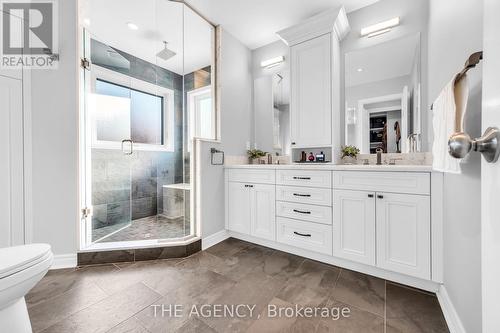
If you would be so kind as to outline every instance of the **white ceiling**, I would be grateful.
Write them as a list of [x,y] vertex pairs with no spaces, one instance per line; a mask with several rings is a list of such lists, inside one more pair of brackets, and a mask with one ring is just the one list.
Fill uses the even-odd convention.
[[348,13],[349,12],[372,4],[380,0],[187,0],[187,2],[216,24],[220,25],[252,50],[278,40],[275,32],[299,23],[308,18],[325,10],[344,5]]
[[[394,40],[379,44],[375,46],[347,53],[345,59],[345,81],[346,87],[356,86],[358,85],[390,79],[407,75],[411,73],[416,53],[416,49],[419,44],[419,35],[415,34],[407,37]],[[361,68],[361,73],[357,70]]]
[[[182,75],[210,65],[212,61],[212,27],[204,20],[182,4],[163,0],[82,0],[81,5],[81,19],[83,23],[94,38],[113,47]],[[164,40],[169,42],[168,47],[178,54],[174,57],[166,61],[156,58],[156,54],[162,50]],[[135,24],[140,28],[135,31],[127,27],[128,21]],[[90,25],[85,25],[85,19],[90,20]]]

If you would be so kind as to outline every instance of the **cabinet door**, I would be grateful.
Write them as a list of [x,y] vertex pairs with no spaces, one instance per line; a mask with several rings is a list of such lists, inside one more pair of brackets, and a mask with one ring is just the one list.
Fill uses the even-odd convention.
[[291,129],[292,145],[297,147],[332,145],[332,91],[331,87],[332,83],[331,34],[327,34],[291,47]]
[[24,196],[23,185],[24,179],[23,170],[24,166],[23,157],[23,111],[22,88],[22,81],[6,77],[0,75],[0,189],[0,248],[24,244]]
[[334,190],[334,206],[333,237],[334,241],[333,254],[335,256],[370,265],[375,265],[375,249],[376,245],[375,224],[375,192],[341,190]]
[[430,279],[430,198],[427,196],[400,194],[377,193],[377,202],[376,207],[377,213],[377,266],[381,268],[425,279]]
[[251,188],[251,235],[257,237],[270,240],[275,241],[276,230],[275,221],[275,185],[271,185],[253,184]]
[[250,193],[250,188],[248,184],[233,182],[228,182],[228,224],[229,230],[245,234],[250,234],[251,208]]

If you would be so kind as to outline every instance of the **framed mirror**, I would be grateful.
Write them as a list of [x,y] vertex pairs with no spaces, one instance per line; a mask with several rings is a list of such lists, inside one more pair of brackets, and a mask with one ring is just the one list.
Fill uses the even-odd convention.
[[381,43],[374,46],[346,53],[345,58],[345,144],[358,147],[362,154],[372,154],[379,150],[385,153],[400,153],[419,152],[425,150],[421,143],[422,130],[421,101],[421,61],[420,32],[400,38]]

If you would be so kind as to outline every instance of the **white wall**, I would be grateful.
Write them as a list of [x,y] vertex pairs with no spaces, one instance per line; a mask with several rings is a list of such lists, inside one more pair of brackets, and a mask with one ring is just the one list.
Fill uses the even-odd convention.
[[[480,154],[472,154],[469,159],[462,164],[463,175],[445,175],[444,180],[444,284],[467,332],[481,332],[481,310],[480,219],[481,196],[480,171]],[[429,38],[429,105],[436,98],[441,90],[463,66],[469,55],[482,49],[482,2],[475,0],[431,0],[430,5]],[[470,71],[470,97],[466,120],[466,131],[475,138],[481,134],[481,67]]]
[[77,0],[64,0],[59,2],[59,33],[60,57],[59,68],[55,70],[32,70],[32,137],[33,163],[32,168],[33,190],[32,195],[33,207],[33,242],[50,243],[55,254],[75,254],[77,249],[78,199],[78,124],[77,75],[78,71],[77,36]]
[[219,75],[218,79],[220,92],[221,143],[209,142],[199,142],[199,157],[197,161],[199,175],[200,207],[200,219],[203,239],[225,229],[224,178],[224,170],[222,166],[211,166],[210,161],[210,148],[214,147],[225,152],[226,156],[231,155],[241,156],[246,154],[246,141],[253,141],[252,90],[253,82],[251,69],[252,61],[250,50],[234,37],[222,29],[220,45]]
[[[401,38],[419,32],[421,33],[421,54],[427,54],[427,23],[429,6],[428,5],[429,0],[381,0],[373,4],[348,14],[351,31],[341,43],[341,65],[344,69],[344,58],[346,53],[365,48],[394,39]],[[401,25],[395,28],[389,33],[373,38],[360,38],[360,30],[365,27],[397,16],[401,16]],[[421,80],[423,87],[427,87],[427,57],[422,57],[422,63]],[[424,147],[428,146],[428,132],[429,127],[424,125],[422,142]],[[422,105],[427,105],[427,91],[422,91]],[[422,123],[428,124],[427,113],[423,109],[422,116]],[[346,105],[343,100],[344,88],[342,84],[342,106]],[[344,113],[342,111],[341,118],[343,124],[344,119]],[[342,77],[342,82],[344,82],[344,73],[341,73]]]

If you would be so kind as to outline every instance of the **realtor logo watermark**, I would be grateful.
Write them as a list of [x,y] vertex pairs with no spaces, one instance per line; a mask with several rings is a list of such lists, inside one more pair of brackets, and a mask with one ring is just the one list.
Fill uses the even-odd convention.
[[18,69],[23,67],[27,67],[35,69],[57,69],[58,60],[57,52],[58,48],[58,24],[57,1],[53,0],[0,0],[1,9],[3,12],[1,26],[2,30],[1,35],[1,55],[0,68],[5,69]]

